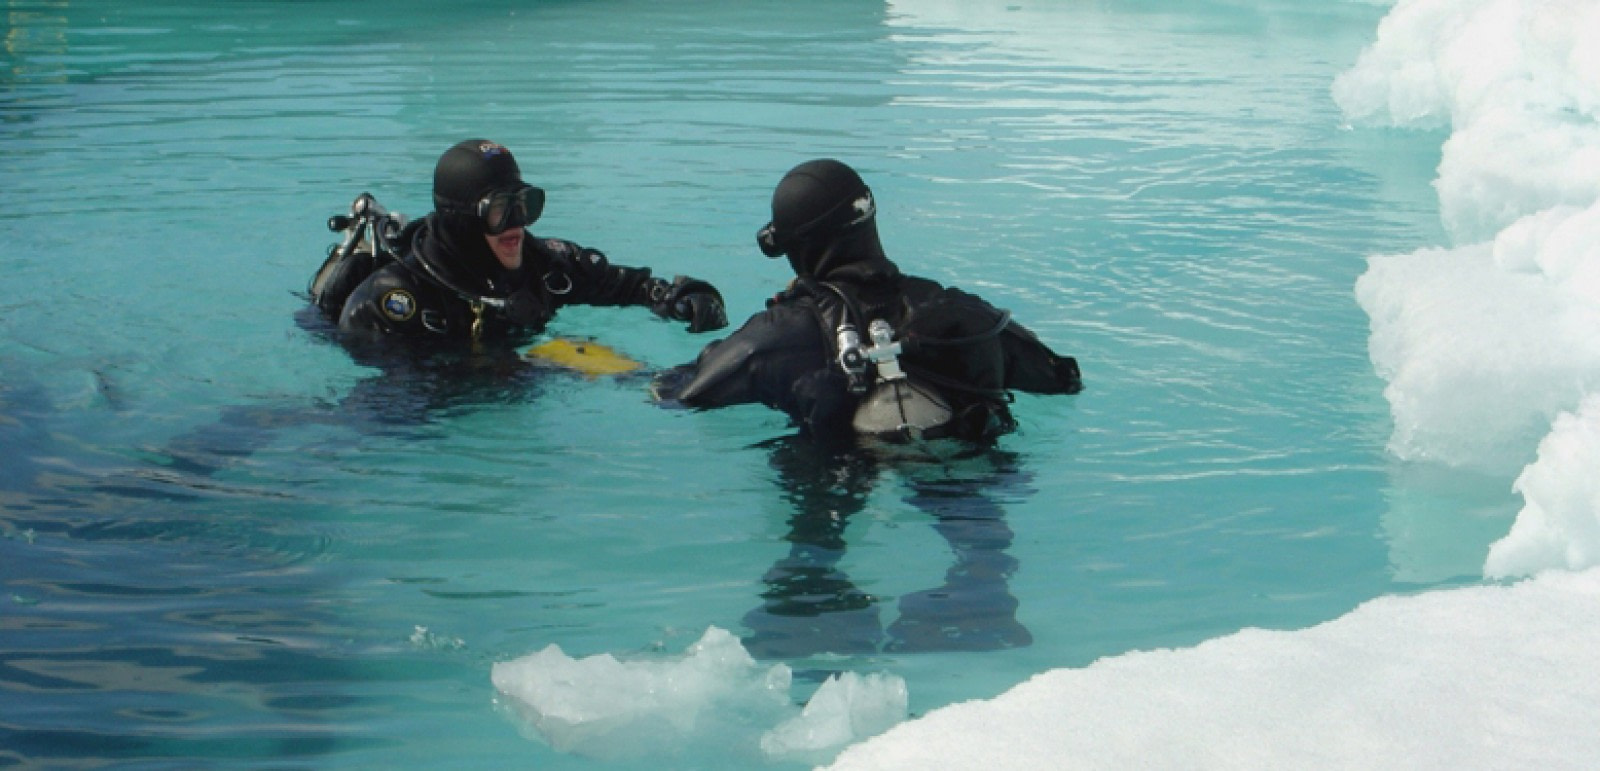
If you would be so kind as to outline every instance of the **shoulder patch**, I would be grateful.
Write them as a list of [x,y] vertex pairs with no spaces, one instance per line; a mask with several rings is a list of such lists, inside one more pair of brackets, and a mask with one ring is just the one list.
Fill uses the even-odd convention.
[[381,296],[379,303],[380,308],[383,314],[392,321],[399,322],[409,321],[417,312],[417,304],[415,298],[408,290],[399,288],[389,290]]

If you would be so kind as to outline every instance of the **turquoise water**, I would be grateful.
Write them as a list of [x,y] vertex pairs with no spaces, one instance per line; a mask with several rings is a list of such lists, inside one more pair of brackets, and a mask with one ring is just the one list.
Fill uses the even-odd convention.
[[[332,238],[321,223],[365,189],[404,213],[425,212],[432,161],[456,139],[483,135],[507,144],[551,198],[538,231],[602,248],[616,261],[713,279],[741,320],[788,278],[752,248],[773,183],[797,161],[828,155],[853,163],[877,192],[886,247],[908,269],[985,294],[1083,365],[1088,390],[1074,398],[1019,397],[1000,470],[883,468],[857,477],[837,567],[893,621],[901,598],[940,587],[954,560],[929,511],[930,485],[963,507],[1002,511],[1015,569],[1007,587],[1032,644],[988,652],[884,651],[791,660],[802,681],[843,669],[904,677],[914,712],[999,693],[1036,672],[1135,650],[1192,644],[1246,627],[1299,628],[1330,619],[1377,595],[1476,580],[1484,550],[1510,518],[1461,523],[1439,544],[1412,532],[1479,479],[1413,479],[1384,453],[1390,422],[1352,288],[1368,256],[1440,241],[1432,178],[1440,136],[1344,130],[1327,88],[1370,39],[1384,9],[1366,4],[930,2],[488,2],[452,9],[430,4],[11,2],[0,74],[0,262],[6,273],[0,328],[0,763],[593,767],[597,762],[547,748],[497,703],[489,667],[555,645],[574,655],[680,651],[712,625],[738,632],[790,548],[790,518],[838,503],[814,490],[779,418],[756,407],[695,415],[651,406],[641,380],[526,371],[471,388],[386,381],[295,323],[300,291]],[[636,310],[564,310],[553,332],[602,340],[655,368],[690,359],[706,341]],[[702,746],[666,765],[736,767],[745,761]]]

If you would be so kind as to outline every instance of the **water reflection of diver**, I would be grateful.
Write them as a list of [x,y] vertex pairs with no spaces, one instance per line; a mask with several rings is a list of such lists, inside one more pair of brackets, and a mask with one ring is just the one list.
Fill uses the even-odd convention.
[[[953,454],[919,457],[907,454],[892,458],[848,446],[822,445],[793,435],[770,443],[770,462],[793,512],[788,521],[788,553],[774,562],[763,577],[762,605],[744,616],[746,648],[760,658],[798,658],[818,653],[869,654],[880,649],[891,652],[982,651],[1028,646],[1033,636],[1016,618],[1018,604],[1007,583],[1018,562],[1007,553],[1014,537],[1000,500],[1029,496],[1031,475],[1020,469],[1017,456],[992,446],[968,444]],[[896,599],[897,618],[884,629],[877,597],[860,590],[840,565],[847,551],[845,532],[855,515],[864,510],[873,491],[891,475],[900,478],[904,501],[932,518],[932,525],[951,550],[952,562],[939,587],[903,594]]]
[[[404,345],[397,349],[355,346],[351,351],[361,364],[377,368],[377,373],[364,377],[334,401],[258,403],[223,406],[214,420],[177,435],[155,450],[161,464],[188,477],[208,477],[241,463],[274,441],[281,431],[323,425],[364,438],[419,440],[439,437],[438,420],[463,412],[474,412],[493,405],[519,405],[535,401],[550,384],[549,370],[531,366],[513,347],[488,345],[482,350],[423,350]],[[303,328],[330,341],[338,339],[332,324],[313,311],[296,318]],[[339,438],[338,446],[349,446],[350,438]],[[181,483],[196,481],[188,478],[170,480]]]
[[[790,534],[791,554],[769,572],[765,606],[746,619],[754,646],[779,657],[817,650],[866,650],[876,638],[876,608],[836,569],[849,512],[857,511],[886,465],[894,468],[912,490],[907,500],[929,513],[958,556],[954,572],[995,578],[955,592],[935,591],[901,598],[900,631],[921,628],[907,649],[964,649],[1027,644],[1026,630],[1014,623],[1015,602],[1003,584],[1014,563],[1003,552],[1012,538],[999,506],[978,493],[1021,479],[1012,457],[993,448],[994,439],[1016,428],[1009,406],[1011,390],[1072,395],[1083,387],[1076,360],[1056,353],[1008,315],[974,295],[901,272],[885,254],[877,233],[875,199],[855,170],[835,160],[817,160],[796,166],[773,192],[771,222],[758,233],[758,244],[767,257],[787,256],[796,280],[734,334],[707,346],[694,362],[660,374],[653,387],[662,402],[705,409],[757,402],[786,413],[800,430],[799,444],[783,443],[773,453],[773,464],[797,507]],[[976,589],[990,591],[986,601],[974,600]]]
[[433,187],[434,213],[404,226],[368,196],[358,198],[350,216],[329,223],[349,233],[314,277],[309,290],[313,303],[337,322],[341,334],[355,342],[399,338],[472,340],[527,339],[542,330],[561,306],[576,304],[607,306],[641,305],[665,318],[688,322],[692,333],[726,326],[721,296],[709,283],[681,276],[670,282],[652,277],[650,269],[613,265],[602,252],[560,239],[535,237],[525,229],[539,218],[544,205],[545,191],[525,183],[510,151],[494,142],[474,139],[457,143],[443,154],[435,167]]

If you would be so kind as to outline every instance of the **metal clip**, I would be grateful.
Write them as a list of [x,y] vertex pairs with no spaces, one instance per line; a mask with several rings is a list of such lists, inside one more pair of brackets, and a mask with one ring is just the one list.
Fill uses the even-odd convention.
[[483,316],[485,304],[482,300],[479,300],[470,302],[470,306],[474,316],[471,326],[471,338],[474,343],[478,342],[481,337],[483,325]]
[[866,358],[873,363],[879,381],[890,382],[904,379],[905,375],[899,366],[898,357],[901,351],[901,344],[893,340],[894,331],[887,321],[875,318],[869,325],[869,332],[873,345],[864,352]]
[[836,330],[837,361],[846,376],[849,388],[852,393],[860,394],[865,392],[868,386],[866,372],[867,360],[862,351],[860,337],[853,325],[847,322],[840,325]]

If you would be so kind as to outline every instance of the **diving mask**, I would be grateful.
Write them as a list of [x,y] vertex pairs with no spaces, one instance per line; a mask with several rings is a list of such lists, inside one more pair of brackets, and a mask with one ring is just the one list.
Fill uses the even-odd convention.
[[539,187],[524,185],[519,188],[492,192],[485,196],[477,203],[475,213],[483,224],[485,233],[489,235],[498,235],[510,229],[529,226],[540,217],[545,201],[545,192]]

